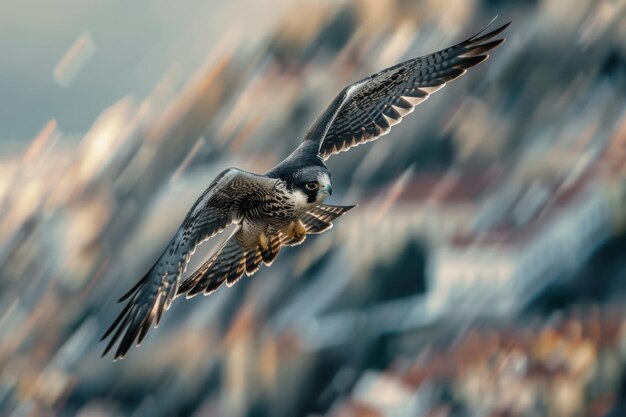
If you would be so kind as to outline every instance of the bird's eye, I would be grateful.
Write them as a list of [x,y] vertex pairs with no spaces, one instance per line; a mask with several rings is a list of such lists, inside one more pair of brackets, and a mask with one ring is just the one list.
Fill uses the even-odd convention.
[[309,190],[313,190],[317,189],[318,185],[318,183],[316,182],[310,182],[306,184],[306,188]]

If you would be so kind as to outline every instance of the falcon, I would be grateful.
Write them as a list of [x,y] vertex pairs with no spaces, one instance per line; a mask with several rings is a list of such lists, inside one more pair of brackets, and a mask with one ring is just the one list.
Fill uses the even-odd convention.
[[[429,96],[489,57],[488,52],[504,42],[504,38],[495,39],[511,22],[488,32],[491,24],[469,39],[437,52],[392,66],[344,88],[309,128],[300,145],[284,160],[264,174],[257,174],[234,168],[227,169],[218,175],[194,204],[162,255],[142,279],[119,300],[125,307],[100,340],[111,338],[102,355],[106,355],[117,343],[114,359],[122,359],[134,344],[140,345],[150,328],[159,324],[162,316],[177,296],[192,297],[201,293],[207,296],[224,284],[231,287],[245,274],[251,277],[263,265],[271,265],[282,247],[301,244],[308,234],[322,233],[332,227],[332,222],[354,207],[324,204],[325,200],[332,194],[331,175],[324,162],[331,156],[385,135],[419,104],[425,101]],[[187,278],[182,278],[189,260],[197,246],[219,233],[233,223],[234,231],[209,259]]]

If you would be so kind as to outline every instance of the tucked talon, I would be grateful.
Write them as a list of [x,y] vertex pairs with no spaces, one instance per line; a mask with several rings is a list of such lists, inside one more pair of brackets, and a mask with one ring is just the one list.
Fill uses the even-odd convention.
[[281,233],[287,238],[289,239],[293,238],[294,234],[293,229],[294,231],[294,227],[293,222],[291,222],[286,226],[285,226],[281,229]]
[[289,225],[285,227],[281,232],[286,236],[287,240],[299,240],[306,235],[306,228],[302,222],[298,219],[297,219],[289,223]]
[[293,229],[292,236],[298,239],[299,239],[306,235],[306,229],[304,225],[299,218],[292,223],[293,225]]
[[259,244],[263,250],[263,251],[267,251],[269,248],[269,240],[267,236],[263,231],[259,236],[258,241]]

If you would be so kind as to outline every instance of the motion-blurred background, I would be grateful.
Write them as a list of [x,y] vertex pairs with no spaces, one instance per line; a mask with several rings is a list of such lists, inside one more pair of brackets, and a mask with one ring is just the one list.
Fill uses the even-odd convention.
[[[626,234],[626,0],[357,0],[353,1],[153,0],[4,0],[0,6],[0,416],[216,416],[220,417],[363,416],[512,416],[626,416]],[[284,250],[273,267],[209,297],[175,302],[158,329],[150,332],[144,344],[119,363],[100,357],[99,337],[121,309],[115,302],[155,261],[195,199],[218,172],[231,165],[262,173],[291,152],[315,117],[343,86],[394,63],[441,49],[479,30],[498,13],[498,24],[513,20],[505,43],[487,62],[432,97],[383,140],[331,158],[336,204],[360,204],[324,235],[310,237],[301,247]],[[197,265],[211,250],[206,243],[194,258]]]

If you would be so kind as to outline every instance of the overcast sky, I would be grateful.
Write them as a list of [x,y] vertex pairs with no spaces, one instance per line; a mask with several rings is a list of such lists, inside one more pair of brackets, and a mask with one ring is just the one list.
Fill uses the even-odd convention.
[[[101,111],[125,95],[133,94],[138,98],[143,97],[172,65],[179,65],[187,75],[201,65],[223,32],[233,27],[244,28],[252,37],[273,25],[290,0],[273,0],[269,2],[250,0],[131,0],[0,0],[0,141],[31,140],[50,118],[56,118],[62,133],[83,133]],[[86,32],[90,33],[96,52],[68,88],[61,87],[53,77],[54,67],[79,36]]]

